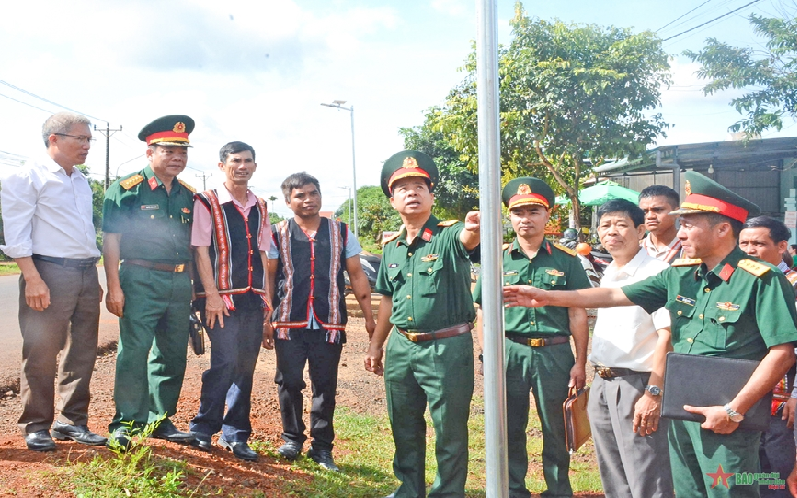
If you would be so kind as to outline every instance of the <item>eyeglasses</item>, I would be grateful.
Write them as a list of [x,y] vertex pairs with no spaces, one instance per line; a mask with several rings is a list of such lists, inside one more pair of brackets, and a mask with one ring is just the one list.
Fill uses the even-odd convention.
[[81,143],[86,144],[91,143],[97,141],[94,138],[85,136],[77,136],[68,134],[58,133],[54,133],[54,135],[68,137],[73,138],[77,140]]

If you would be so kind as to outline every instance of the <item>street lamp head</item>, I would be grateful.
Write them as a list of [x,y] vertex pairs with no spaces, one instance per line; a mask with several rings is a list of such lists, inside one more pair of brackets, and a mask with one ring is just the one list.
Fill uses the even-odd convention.
[[348,101],[337,100],[334,100],[333,103],[339,106],[344,104]]

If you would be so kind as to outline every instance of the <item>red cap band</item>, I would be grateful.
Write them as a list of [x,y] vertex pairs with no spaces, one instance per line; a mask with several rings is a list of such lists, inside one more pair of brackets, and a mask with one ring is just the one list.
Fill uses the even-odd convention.
[[547,209],[550,208],[548,200],[543,196],[539,194],[531,193],[526,194],[517,194],[511,197],[508,204],[508,208],[511,209],[518,206],[530,204],[539,204],[543,206]]
[[691,193],[684,201],[681,205],[681,209],[689,209],[701,211],[712,212],[724,215],[743,223],[745,222],[749,213],[747,210],[740,207],[715,198],[706,196],[699,194]]

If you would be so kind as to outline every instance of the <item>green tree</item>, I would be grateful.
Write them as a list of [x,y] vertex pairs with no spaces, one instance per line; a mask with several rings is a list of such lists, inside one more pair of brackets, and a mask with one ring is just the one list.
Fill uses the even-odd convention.
[[437,109],[432,108],[423,125],[411,128],[402,128],[398,131],[404,138],[405,148],[422,151],[433,158],[440,173],[440,178],[435,188],[435,204],[433,209],[434,214],[442,219],[464,219],[467,212],[478,208],[478,175],[469,170],[466,162],[461,160],[460,155],[454,147],[440,131],[433,131],[434,123],[430,118]]
[[[580,183],[593,168],[606,160],[639,155],[667,126],[660,114],[651,113],[660,103],[660,85],[669,84],[669,63],[660,41],[652,32],[635,33],[623,28],[567,24],[557,20],[551,22],[528,17],[519,1],[511,24],[513,36],[509,46],[500,49],[499,60],[501,159],[505,180],[529,173],[547,180],[560,192],[565,191],[577,213],[579,209],[577,195]],[[472,170],[476,168],[478,156],[476,105],[476,55],[472,52],[465,63],[467,75],[463,82],[451,91],[444,107],[433,110],[430,118]]]
[[[401,224],[401,218],[391,205],[389,201],[385,196],[380,186],[364,186],[357,189],[359,234],[359,240],[363,248],[371,252],[381,252],[381,239],[383,231],[397,230]],[[349,224],[348,199],[335,211],[335,217],[339,218]]]
[[707,38],[705,47],[697,52],[685,51],[684,55],[701,64],[698,77],[711,81],[702,89],[706,96],[731,88],[748,89],[747,93],[730,101],[729,105],[735,108],[744,117],[728,128],[733,132],[744,131],[749,138],[771,128],[782,130],[784,114],[797,119],[797,20],[792,12],[791,19],[765,18],[752,13],[749,19],[756,33],[766,39],[766,50],[759,51],[749,47],[733,47],[714,38]]

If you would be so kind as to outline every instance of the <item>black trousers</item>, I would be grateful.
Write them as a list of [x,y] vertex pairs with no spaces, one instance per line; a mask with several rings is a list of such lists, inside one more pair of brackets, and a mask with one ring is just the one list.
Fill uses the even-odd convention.
[[312,405],[310,413],[310,432],[313,447],[318,450],[332,450],[334,437],[333,417],[336,403],[335,398],[336,394],[338,369],[343,343],[335,344],[326,342],[327,331],[323,329],[290,329],[290,340],[275,339],[277,366],[275,381],[278,387],[281,416],[283,428],[282,440],[303,444],[307,437],[304,433],[306,427],[302,417],[303,413],[303,399],[302,392],[306,387],[303,377],[304,366],[309,363],[309,374],[312,392]]

